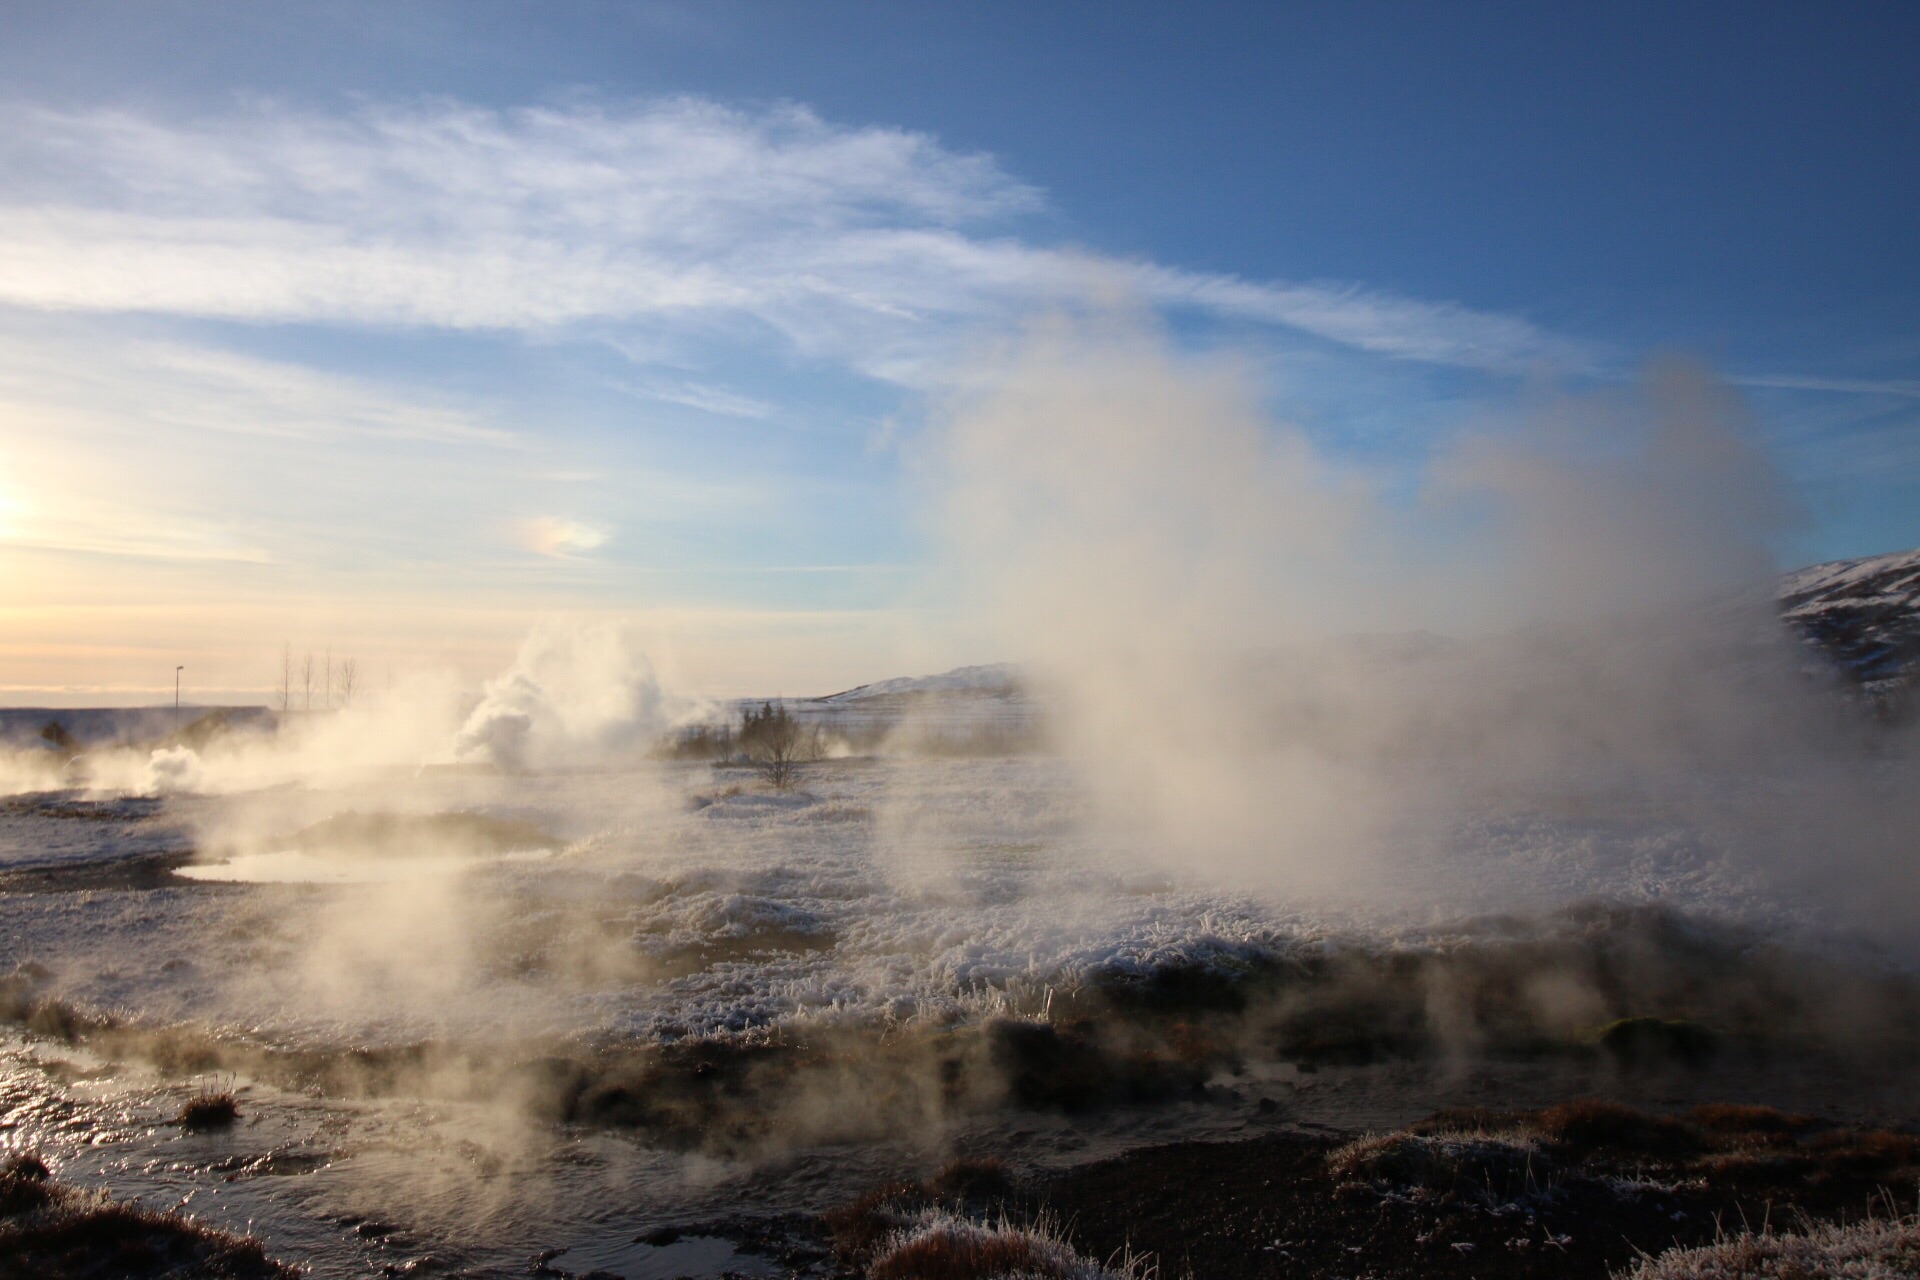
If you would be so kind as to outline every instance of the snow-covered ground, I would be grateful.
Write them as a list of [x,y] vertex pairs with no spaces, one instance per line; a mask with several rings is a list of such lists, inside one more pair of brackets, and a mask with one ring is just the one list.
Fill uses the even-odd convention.
[[1920,663],[1920,551],[1908,551],[1812,566],[1786,575],[1779,586],[1785,618],[1871,691],[1892,696]]
[[[0,864],[12,869],[186,856],[197,878],[141,888],[49,877],[33,892],[0,893],[0,930],[12,959],[50,970],[48,992],[81,1006],[148,1021],[195,1020],[271,1038],[351,1043],[526,1033],[666,1037],[808,1019],[871,1021],[956,1017],[1018,991],[1073,984],[1096,972],[1249,948],[1282,951],[1334,936],[1416,946],[1488,913],[1542,911],[1584,897],[1643,903],[1807,933],[1845,931],[1840,912],[1779,882],[1772,867],[1735,844],[1750,828],[1714,818],[1785,801],[1800,779],[1718,778],[1641,794],[1578,787],[1503,805],[1430,813],[1435,825],[1382,854],[1349,884],[1292,893],[1283,875],[1227,886],[1115,853],[1089,825],[1069,767],[1053,757],[856,759],[813,764],[793,794],[765,791],[746,769],[650,762],[617,772],[529,776],[467,774],[387,775],[342,788],[93,801],[66,794],[15,797],[0,814]],[[558,849],[453,853],[400,848],[308,850],[286,863],[296,834],[341,814],[479,814],[551,833]],[[376,883],[255,883],[263,858],[331,881],[370,864],[386,869]],[[1886,788],[1904,785],[1906,762],[1879,762]]]

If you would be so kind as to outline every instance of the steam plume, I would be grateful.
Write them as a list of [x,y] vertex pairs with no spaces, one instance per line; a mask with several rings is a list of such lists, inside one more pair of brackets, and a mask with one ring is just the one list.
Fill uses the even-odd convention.
[[1228,362],[1183,360],[1141,319],[1112,312],[1045,322],[951,407],[939,433],[940,528],[954,578],[1002,651],[1030,661],[1115,851],[1276,891],[1380,892],[1438,856],[1438,837],[1466,804],[1555,804],[1571,784],[1662,790],[1679,772],[1735,768],[1833,747],[1833,717],[1771,611],[1769,542],[1793,516],[1791,496],[1755,445],[1739,398],[1703,370],[1674,362],[1629,389],[1559,400],[1441,447],[1413,498],[1394,498],[1386,478],[1330,461],[1302,431],[1265,413],[1252,377]]
[[646,749],[688,708],[663,690],[652,663],[626,628],[611,624],[577,627],[545,622],[528,635],[510,669],[487,682],[481,699],[454,739],[453,753],[460,761],[489,763],[512,770],[565,768],[635,754]]

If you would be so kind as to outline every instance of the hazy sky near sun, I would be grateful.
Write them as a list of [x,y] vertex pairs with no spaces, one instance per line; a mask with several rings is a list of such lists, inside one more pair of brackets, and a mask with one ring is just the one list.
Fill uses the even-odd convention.
[[418,662],[497,668],[533,618],[556,612],[637,618],[683,681],[713,692],[821,693],[911,665],[997,658],[942,649],[915,613],[928,554],[913,443],[970,352],[1092,281],[1147,302],[1184,346],[1251,359],[1274,405],[1331,456],[1410,476],[1450,436],[1529,391],[1619,383],[1660,352],[1697,355],[1742,389],[1808,515],[1780,557],[1800,563],[1920,544],[1920,173],[1917,9],[1890,5],[1272,5],[765,3],[17,3],[5,5],[0,87],[0,703],[148,700],[184,661],[201,699],[256,698],[275,680],[281,642],[358,656],[364,680]]

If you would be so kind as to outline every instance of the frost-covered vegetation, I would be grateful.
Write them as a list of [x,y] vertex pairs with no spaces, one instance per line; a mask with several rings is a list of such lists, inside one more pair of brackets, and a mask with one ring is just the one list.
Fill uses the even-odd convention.
[[18,1152],[0,1163],[0,1274],[46,1280],[89,1280],[111,1276],[119,1280],[160,1280],[164,1277],[191,1276],[219,1280],[291,1280],[302,1273],[270,1259],[257,1241],[222,1232],[179,1214],[152,1211],[56,1182],[39,1158]]
[[1007,1220],[980,1222],[939,1210],[927,1210],[882,1242],[865,1271],[870,1280],[1153,1280],[1159,1272],[1140,1259],[1124,1256],[1108,1266],[1080,1255],[1062,1238],[1057,1224],[1043,1218],[1030,1225],[1017,1225]]
[[1713,1243],[1693,1248],[1676,1248],[1644,1259],[1623,1275],[1629,1280],[1885,1280],[1920,1275],[1920,1217],[1890,1218],[1882,1217],[1841,1224],[1817,1224],[1803,1231],[1745,1230]]

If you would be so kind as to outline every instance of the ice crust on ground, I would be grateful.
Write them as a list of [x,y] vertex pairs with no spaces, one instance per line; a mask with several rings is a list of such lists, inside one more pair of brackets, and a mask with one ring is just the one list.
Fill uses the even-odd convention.
[[1489,914],[1542,911],[1583,896],[1654,905],[1779,931],[1838,932],[1842,922],[1775,884],[1710,826],[1678,815],[1747,804],[1752,790],[1791,796],[1793,779],[1698,780],[1686,806],[1667,793],[1599,812],[1577,787],[1553,801],[1435,815],[1445,835],[1436,844],[1413,846],[1365,896],[1292,896],[1273,884],[1236,891],[1118,860],[1079,824],[1081,799],[1065,766],[1044,756],[997,759],[826,762],[810,768],[799,794],[740,791],[737,771],[659,762],[621,773],[538,776],[403,776],[351,788],[122,802],[105,817],[63,816],[56,798],[0,812],[1,869],[46,865],[50,858],[112,860],[220,840],[227,829],[289,834],[331,811],[467,812],[547,826],[567,842],[540,862],[480,859],[444,877],[389,885],[259,884],[0,894],[0,930],[11,942],[9,959],[45,965],[62,999],[148,1021],[200,1021],[278,1040],[357,1043],[513,1033],[649,1039],[767,1027],[791,1020],[867,1023],[974,1016],[1092,978],[1181,964],[1226,968],[1308,947],[1443,947],[1475,916],[1478,937],[1500,929]]

